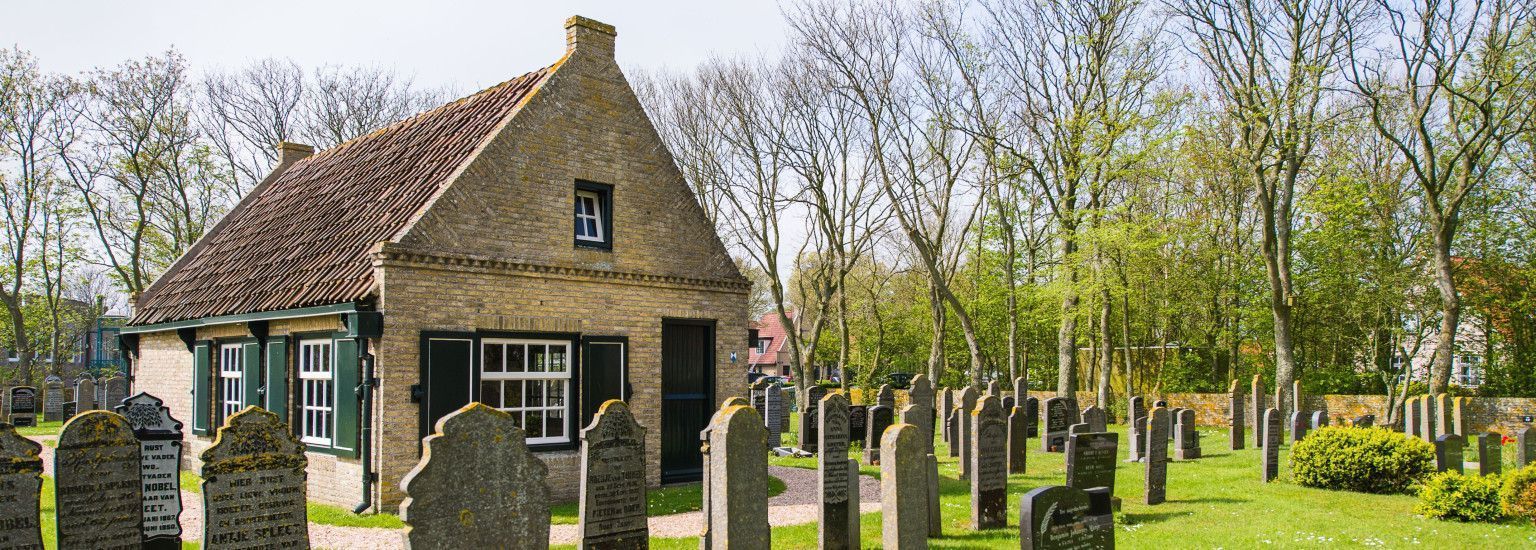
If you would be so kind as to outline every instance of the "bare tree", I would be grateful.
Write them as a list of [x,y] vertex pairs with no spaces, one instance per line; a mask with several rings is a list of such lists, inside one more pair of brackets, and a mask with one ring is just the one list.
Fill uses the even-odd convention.
[[307,86],[304,71],[293,60],[263,59],[235,72],[212,72],[203,81],[197,116],[200,127],[217,153],[223,158],[232,178],[242,191],[249,189],[266,176],[279,159],[275,145],[280,142],[293,140],[302,129]]

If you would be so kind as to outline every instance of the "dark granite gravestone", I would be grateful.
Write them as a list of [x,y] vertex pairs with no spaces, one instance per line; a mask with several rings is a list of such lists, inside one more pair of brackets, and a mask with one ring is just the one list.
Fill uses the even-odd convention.
[[[1267,439],[1265,431],[1268,425],[1267,420],[1263,416],[1266,411],[1262,381],[1261,375],[1255,374],[1252,379],[1250,391],[1251,395],[1251,407],[1255,436],[1255,447],[1262,449]],[[1277,402],[1276,407],[1280,406]]]
[[962,415],[962,411],[957,407],[948,411],[945,422],[948,445],[947,444],[949,457],[958,457],[960,453],[959,437],[959,433]]
[[1278,477],[1279,467],[1279,453],[1281,434],[1280,412],[1274,408],[1265,409],[1263,420],[1263,430],[1259,431],[1265,435],[1261,448],[1263,453],[1262,462],[1262,473],[1261,480],[1266,483]]
[[1168,426],[1170,437],[1171,439],[1177,433],[1176,426],[1180,412],[1185,409],[1177,407],[1168,407],[1168,415],[1169,421]]
[[1502,433],[1490,432],[1476,435],[1479,464],[1479,474],[1484,476],[1491,475],[1499,475],[1502,471]]
[[639,425],[625,403],[615,399],[602,404],[592,422],[581,432],[578,530],[582,548],[648,549],[645,429]]
[[1309,430],[1316,430],[1329,425],[1329,421],[1327,415],[1322,411],[1312,411],[1309,426]]
[[1108,423],[1107,414],[1105,410],[1097,406],[1090,406],[1082,411],[1081,417],[1082,423],[1088,424],[1088,431],[1097,433],[1109,431],[1107,427]]
[[1045,400],[1045,432],[1042,438],[1042,451],[1049,452],[1060,452],[1064,451],[1066,435],[1071,424],[1070,403],[1066,398],[1058,397],[1053,397]]
[[57,539],[59,548],[85,548],[118,549],[139,548],[141,544],[142,496],[140,445],[127,421],[120,415],[105,411],[92,411],[75,417],[65,424],[60,434],[54,458],[56,482]]
[[1141,450],[1144,446],[1144,441],[1140,432],[1144,430],[1144,420],[1146,413],[1145,398],[1141,396],[1133,396],[1129,398],[1127,408],[1128,440],[1129,460],[1134,461],[1139,459]]
[[[254,545],[272,548],[307,548],[308,540],[306,465],[305,447],[275,414],[255,406],[249,406],[225,420],[218,430],[214,444],[202,453],[203,532],[202,541],[204,549],[248,548]],[[501,466],[493,458],[459,470],[459,476],[471,471],[481,472]],[[465,485],[440,481],[461,499],[466,494]],[[475,519],[489,521],[490,515],[478,515]],[[516,533],[506,533],[507,538],[515,537]]]
[[921,440],[922,432],[917,426],[903,423],[894,425],[883,431],[880,437],[880,447],[887,457],[880,465],[881,477],[882,541],[884,548],[926,548],[928,531],[927,476],[925,469],[928,454]]
[[38,401],[36,388],[29,386],[17,386],[9,389],[9,404],[8,413],[9,423],[18,427],[32,427],[37,425]]
[[778,411],[778,432],[781,437],[777,440],[782,444],[783,439],[782,435],[789,432],[791,427],[791,417],[794,406],[795,392],[793,388],[786,390],[780,385],[780,401],[781,405]]
[[1030,491],[1021,497],[1020,528],[1020,548],[1027,550],[1058,550],[1073,549],[1112,550],[1114,546],[1114,522],[1109,490],[1103,488],[1084,490],[1062,486],[1044,486]]
[[104,380],[102,384],[104,401],[98,405],[103,409],[110,409],[115,407],[127,398],[127,380],[120,376],[111,376]]
[[894,410],[896,403],[895,391],[890,384],[881,384],[876,392],[874,405],[882,405],[890,408]]
[[1187,460],[1198,459],[1202,456],[1199,438],[1199,434],[1196,428],[1196,412],[1192,409],[1180,409],[1175,426],[1175,457],[1180,460]]
[[61,406],[61,417],[66,421],[77,414],[77,405],[75,401],[66,401]]
[[1026,414],[1026,424],[1025,429],[1028,437],[1033,438],[1039,437],[1040,404],[1038,398],[1031,396],[1026,396],[1023,406]]
[[1022,407],[1012,407],[1008,419],[1008,441],[1007,446],[1008,470],[1010,474],[1022,474],[1026,472],[1026,467],[1028,438],[1026,412]]
[[813,453],[818,452],[819,436],[817,432],[820,424],[817,417],[821,399],[828,394],[828,389],[820,386],[811,386],[805,389],[809,400],[805,410],[801,411],[800,438],[800,448]]
[[1406,398],[1403,407],[1404,434],[1413,437],[1422,438],[1421,425],[1422,421],[1420,417],[1422,413],[1421,404],[1421,400],[1416,396]]
[[43,387],[43,421],[62,421],[62,404],[65,400],[64,389],[62,381],[59,377],[50,374],[45,381]]
[[[773,418],[768,414],[766,400],[766,393],[768,386],[772,384],[766,377],[760,378],[753,382],[748,387],[748,398],[751,405],[765,421],[765,426],[771,423],[766,419]],[[769,446],[770,448],[774,447],[771,436]],[[772,432],[772,427],[770,426],[768,431]]]
[[[901,414],[900,422],[918,426],[924,435],[923,442],[927,453],[933,453],[934,449],[935,410],[935,399],[932,384],[926,375],[920,374],[913,377],[908,383],[908,405],[897,412]],[[908,410],[912,416],[907,417]]]
[[1238,381],[1234,379],[1229,385],[1229,444],[1231,450],[1241,450],[1245,448],[1244,428],[1246,423],[1244,408],[1244,395],[1240,390]]
[[[951,414],[955,407],[955,402],[956,392],[949,388],[942,388],[938,395],[938,415],[943,424],[941,432],[941,436],[944,442],[952,446],[951,438],[953,431]],[[957,456],[953,451],[949,456]]]
[[768,520],[767,453],[762,452],[766,431],[756,413],[751,407],[727,406],[715,413],[708,428],[708,451],[706,480],[709,484],[707,507],[704,512],[712,548],[724,549],[738,547],[771,548],[771,533]]
[[818,459],[818,539],[820,548],[841,550],[857,546],[857,541],[850,540],[848,529],[850,518],[849,493],[857,490],[857,481],[849,479],[847,464],[851,424],[849,418],[849,403],[842,394],[831,394],[823,398],[820,405],[818,433],[820,437]]
[[40,516],[40,497],[43,467],[40,444],[18,434],[14,427],[5,423],[0,423],[0,488],[4,489],[0,494],[0,548],[10,549],[43,550]]
[[786,406],[782,386],[776,382],[767,385],[763,393],[764,406],[762,412],[768,435],[768,445],[771,448],[782,445],[782,436],[781,419],[787,418]]
[[895,423],[894,412],[891,406],[877,405],[868,409],[868,419],[866,433],[866,447],[864,453],[865,461],[872,465],[880,464],[883,441],[881,437],[885,430]]
[[182,529],[178,520],[182,511],[180,472],[183,434],[182,423],[171,417],[169,410],[160,399],[145,393],[139,393],[117,406],[115,411],[126,419],[139,442],[143,507],[143,544],[145,549],[166,549],[175,550],[181,547]]
[[1304,439],[1307,432],[1307,423],[1305,413],[1301,411],[1291,411],[1288,424],[1290,437],[1289,442],[1293,443],[1298,442]]
[[1529,427],[1523,427],[1516,432],[1516,447],[1515,451],[1516,459],[1516,466],[1522,468],[1528,465],[1536,462],[1536,429]]
[[77,405],[77,413],[81,413],[98,408],[96,404],[96,386],[94,380],[88,377],[82,377],[75,383],[75,401]]
[[1147,437],[1147,417],[1143,416],[1137,418],[1130,426],[1128,430],[1129,434],[1129,439],[1133,444],[1128,446],[1128,455],[1127,462],[1136,462],[1144,459]]
[[1002,405],[1005,411],[1011,411],[1017,405],[1017,401],[1012,395],[1008,395],[1001,398]]
[[1079,433],[1069,438],[1066,450],[1066,486],[1082,489],[1097,487],[1107,487],[1113,495],[1118,448],[1119,433]]
[[1091,433],[1090,425],[1086,423],[1077,423],[1068,427],[1067,434],[1067,440],[1070,441],[1070,436],[1080,433]]
[[1147,415],[1147,446],[1145,460],[1145,503],[1149,505],[1159,504],[1166,500],[1166,486],[1168,455],[1169,427],[1169,411],[1163,407],[1154,407]]
[[[466,548],[496,548],[515,544],[524,548],[547,549],[550,517],[546,484],[547,466],[527,450],[525,433],[511,415],[480,403],[472,403],[438,420],[433,434],[423,439],[421,461],[400,481],[407,498],[400,504],[400,517],[406,525],[403,537],[407,549]],[[265,449],[283,464],[278,475],[292,484],[293,476],[303,474],[302,447],[290,438],[273,435],[273,448]],[[764,445],[760,437],[752,451],[765,458]],[[754,413],[750,414],[761,434],[760,418]],[[284,500],[281,506],[304,506]],[[258,427],[269,429],[266,421]]]
[[1465,441],[1461,436],[1454,434],[1445,434],[1437,437],[1434,445],[1436,456],[1436,468],[1438,472],[1453,470],[1459,473],[1463,471],[1463,452]]
[[1007,424],[997,396],[989,395],[982,398],[970,416],[970,420],[973,443],[969,454],[970,458],[972,529],[979,530],[1005,527],[1007,519]]
[[962,412],[958,423],[959,445],[959,479],[969,479],[972,462],[970,453],[973,447],[974,435],[972,431],[974,427],[971,421],[971,415],[975,409],[980,396],[975,388],[968,386],[961,390],[956,403],[956,408]]
[[849,419],[850,441],[866,442],[866,437],[868,418],[868,406],[864,405],[849,405]]
[[1374,415],[1367,414],[1356,417],[1351,421],[1351,425],[1355,427],[1373,427],[1375,419]]

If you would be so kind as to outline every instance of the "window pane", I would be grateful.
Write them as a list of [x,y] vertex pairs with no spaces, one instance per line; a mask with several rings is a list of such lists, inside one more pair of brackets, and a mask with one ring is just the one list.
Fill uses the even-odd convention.
[[511,408],[524,406],[524,396],[523,381],[507,381],[505,388],[505,402],[504,407]]
[[538,381],[530,381],[526,383],[527,395],[525,406],[534,407],[544,406],[544,386],[542,382]]
[[483,346],[483,359],[482,357],[483,372],[491,372],[496,373],[503,372],[503,354],[504,346],[500,344],[487,344]]
[[530,353],[529,372],[543,372],[547,371],[548,360],[546,346],[540,345],[530,345],[529,348]]
[[560,437],[565,435],[565,425],[563,417],[563,411],[548,411],[545,415],[545,428],[544,435],[547,437]]
[[564,393],[565,383],[560,381],[549,381],[543,383],[547,385],[547,395],[548,397],[546,405],[551,407],[564,405]]
[[567,355],[565,346],[549,346],[549,366],[548,370],[551,372],[566,372],[567,368]]
[[525,372],[525,346],[520,344],[512,344],[506,346],[506,352],[507,372]]
[[480,401],[485,404],[494,408],[502,408],[502,385],[500,381],[482,381]]
[[544,432],[543,427],[543,414],[539,411],[530,411],[526,413],[525,422],[525,436],[529,438],[543,437]]
[[594,218],[588,218],[584,220],[585,236],[596,238],[599,236],[598,227],[598,221]]

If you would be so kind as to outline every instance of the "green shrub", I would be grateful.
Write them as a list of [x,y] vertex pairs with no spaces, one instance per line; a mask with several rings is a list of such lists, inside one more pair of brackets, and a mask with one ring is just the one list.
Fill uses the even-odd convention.
[[1503,512],[1507,515],[1536,522],[1536,464],[1529,464],[1523,468],[1516,470],[1505,475],[1500,497]]
[[1500,502],[1500,476],[1492,475],[1488,476],[1468,475],[1453,471],[1447,471],[1432,475],[1419,489],[1420,502],[1415,511],[1429,518],[1449,520],[1492,522],[1503,518]]
[[1372,493],[1402,493],[1433,470],[1434,456],[1432,444],[1381,428],[1368,428],[1335,426],[1315,430],[1294,446],[1289,458],[1294,480],[1301,485],[1328,489]]

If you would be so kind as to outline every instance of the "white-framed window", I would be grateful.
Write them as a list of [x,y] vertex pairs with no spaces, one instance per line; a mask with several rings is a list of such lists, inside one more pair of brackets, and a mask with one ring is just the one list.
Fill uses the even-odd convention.
[[243,386],[244,364],[243,344],[224,344],[219,347],[218,383],[219,393],[218,399],[220,416],[219,423],[243,409]]
[[1475,354],[1459,354],[1455,359],[1453,369],[1454,377],[1459,385],[1471,387],[1480,385],[1483,373],[1482,356]]
[[528,444],[563,443],[572,441],[568,423],[571,401],[571,342],[558,340],[482,339],[480,402],[511,414],[525,432]]
[[772,338],[759,338],[757,342],[757,353],[760,355],[766,353],[770,345]]
[[578,189],[575,196],[575,236],[577,240],[601,243],[605,241],[606,229],[603,225],[602,206],[602,197],[598,192],[582,189]]
[[331,445],[333,440],[335,396],[333,341],[327,339],[301,341],[299,347],[298,362],[301,441],[308,444],[326,446]]

